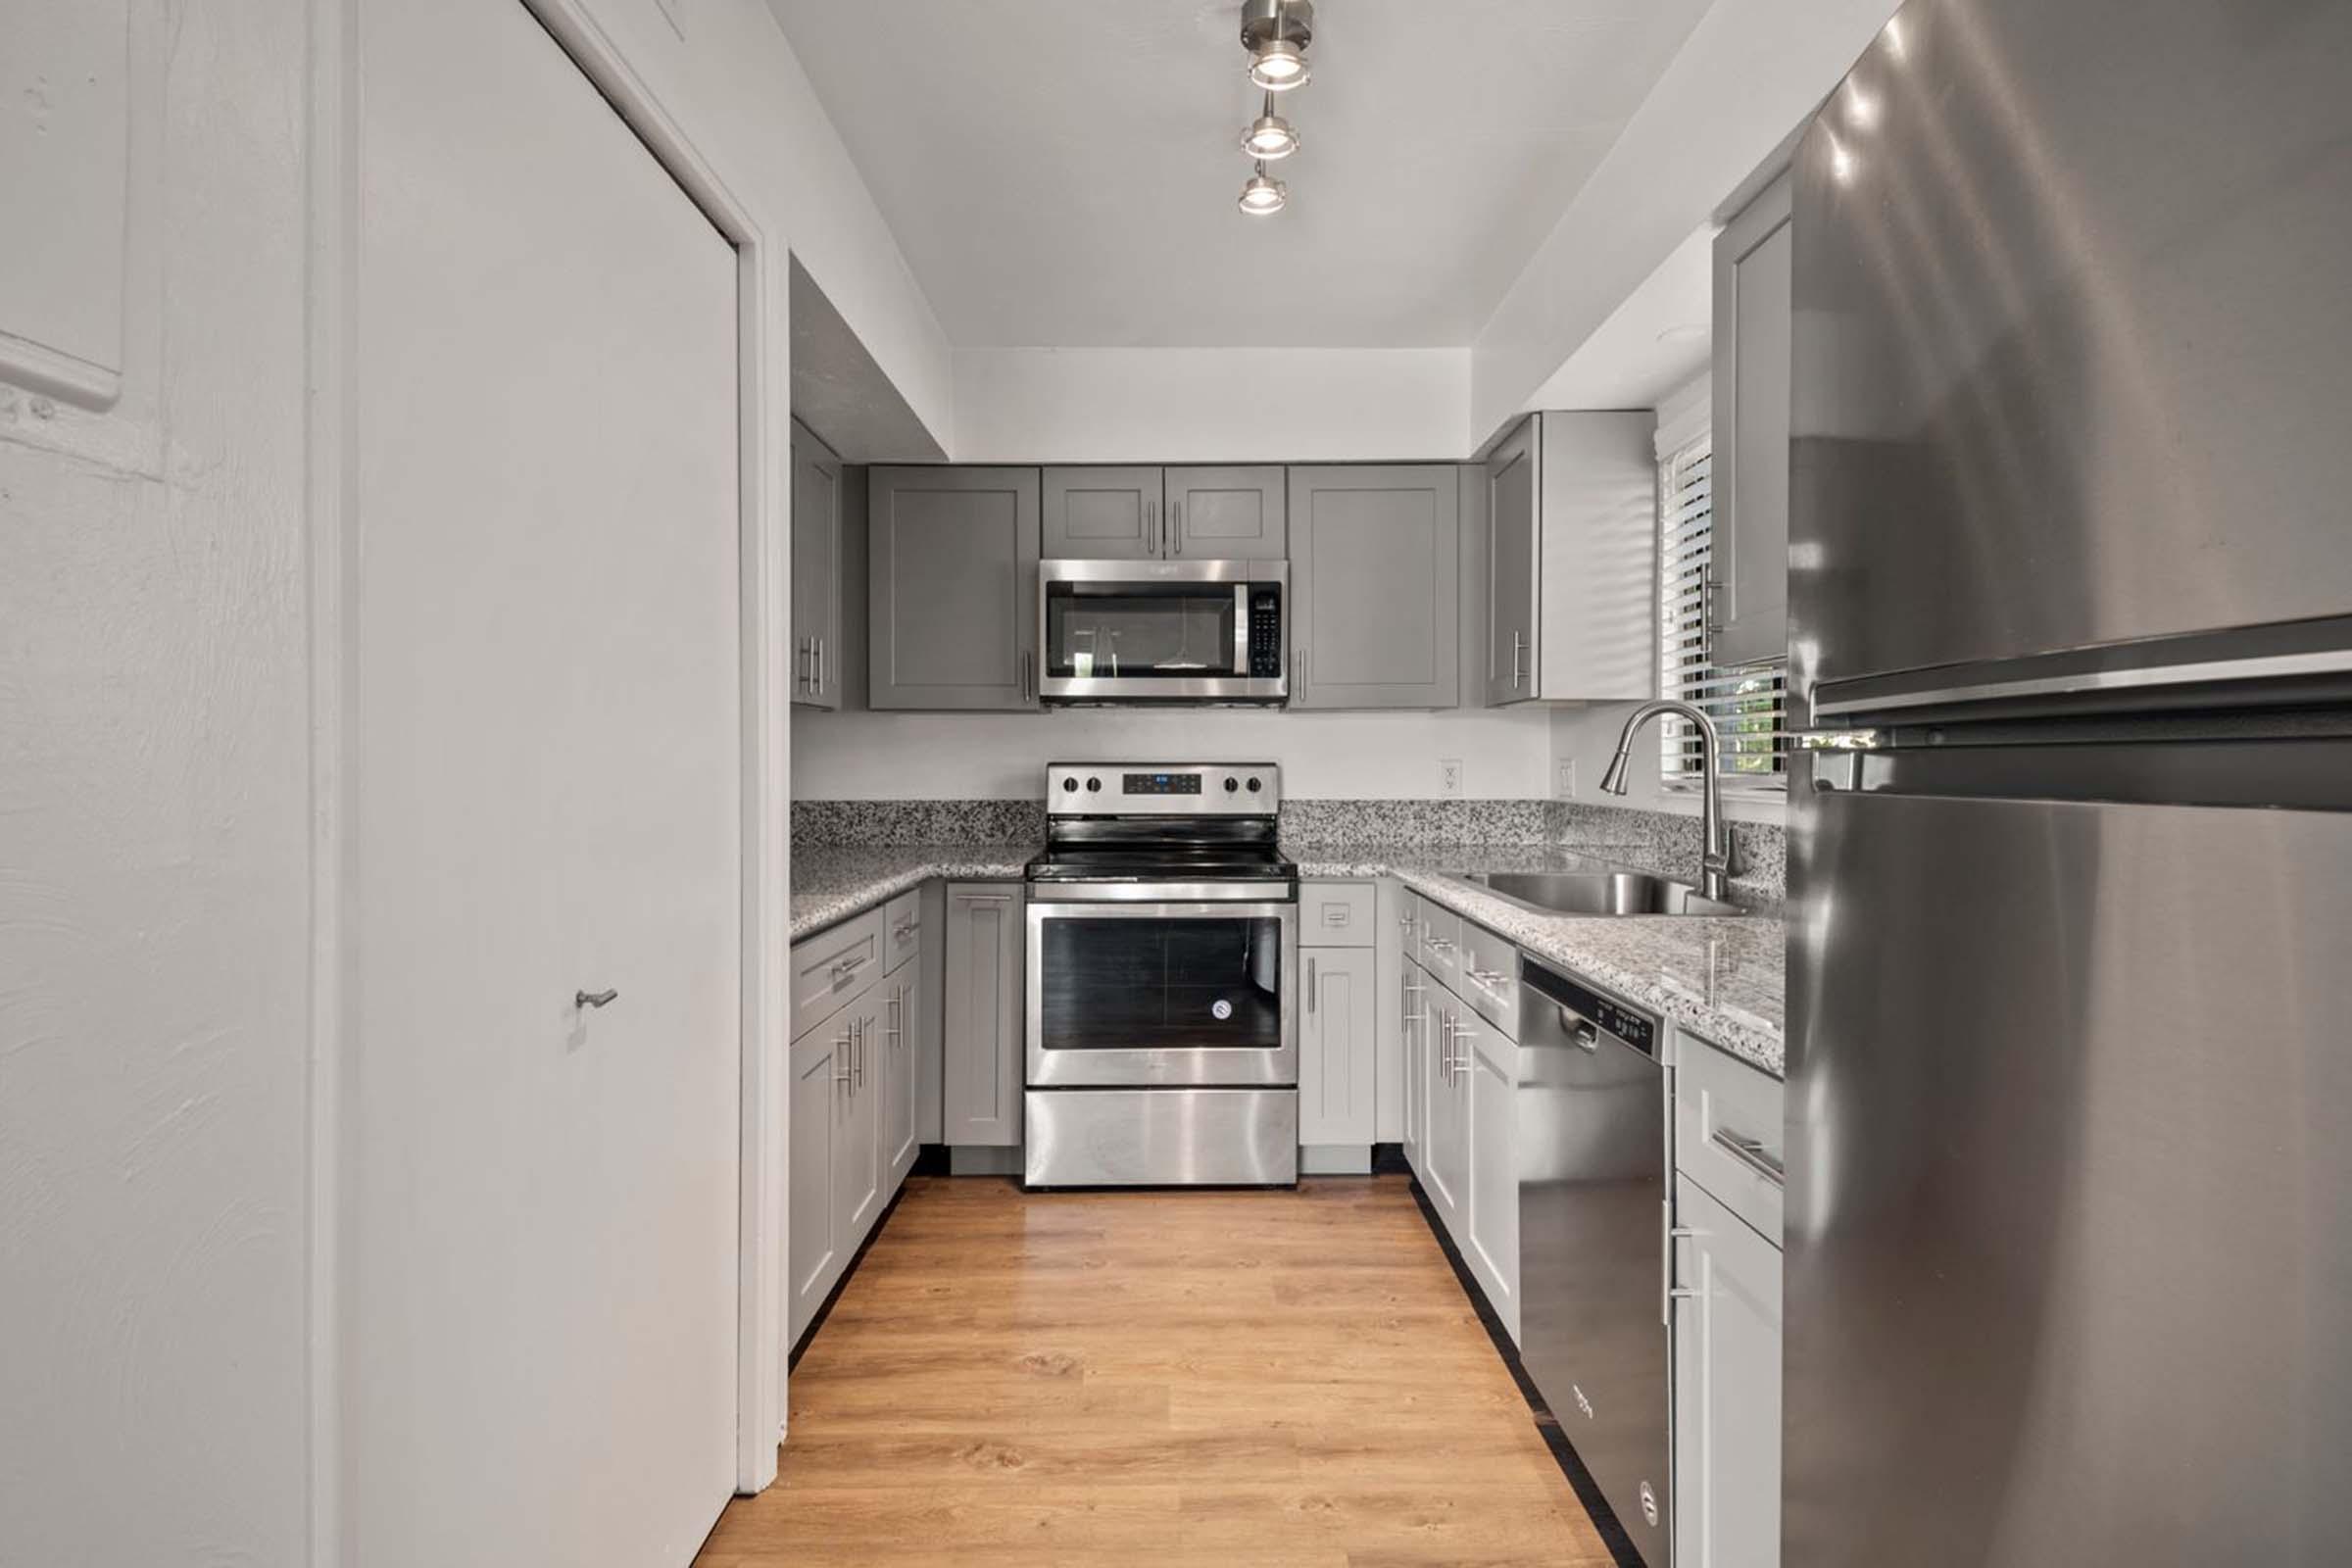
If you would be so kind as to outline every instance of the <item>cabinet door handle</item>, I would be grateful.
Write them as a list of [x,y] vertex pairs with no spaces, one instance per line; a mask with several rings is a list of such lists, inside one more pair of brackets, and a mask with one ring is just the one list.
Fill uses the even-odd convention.
[[1511,680],[1514,693],[1520,689],[1522,677],[1521,665],[1524,640],[1524,633],[1520,630],[1514,630],[1511,663]]
[[1173,555],[1181,557],[1184,552],[1184,543],[1181,502],[1171,502],[1169,506],[1169,524]]
[[886,1037],[894,1050],[903,1045],[905,989],[904,985],[895,989],[887,1000],[890,1010],[888,1016],[891,1021],[886,1026]]
[[1711,1133],[1710,1142],[1776,1187],[1785,1187],[1786,1175],[1783,1161],[1769,1152],[1765,1146],[1758,1140],[1740,1135],[1718,1125]]
[[1306,988],[1307,992],[1306,1012],[1311,1015],[1317,1010],[1316,997],[1318,972],[1316,959],[1311,956],[1307,960]]
[[1675,1242],[1696,1236],[1695,1228],[1675,1226],[1672,1221],[1672,1204],[1670,1200],[1660,1201],[1665,1242],[1661,1249],[1661,1324],[1669,1329],[1673,1328],[1672,1305],[1675,1300],[1696,1298],[1702,1293],[1695,1288],[1678,1287],[1673,1284],[1675,1256]]
[[844,1036],[836,1038],[835,1045],[834,1081],[837,1087],[848,1088],[852,1082],[851,1054],[854,1049],[855,1033],[855,1024],[851,1023]]
[[[1468,1052],[1457,1050],[1454,1059],[1454,1068],[1457,1082],[1471,1071],[1471,1058]],[[1454,1033],[1457,1045],[1464,1040],[1474,1038],[1478,1032],[1474,1029],[1463,1027],[1457,1023]]]
[[1161,546],[1155,523],[1155,504],[1147,500],[1143,505],[1143,521],[1147,554],[1155,556],[1161,554]]

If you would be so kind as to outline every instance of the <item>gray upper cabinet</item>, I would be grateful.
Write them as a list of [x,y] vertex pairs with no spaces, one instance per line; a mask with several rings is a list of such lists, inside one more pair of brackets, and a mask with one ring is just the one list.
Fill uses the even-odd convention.
[[1490,540],[1487,597],[1489,612],[1486,680],[1488,702],[1496,706],[1536,696],[1535,661],[1539,610],[1538,489],[1540,416],[1529,416],[1488,457],[1482,476],[1488,497]]
[[1037,567],[1040,557],[1040,475],[1036,468],[970,466],[908,467],[875,466],[868,474],[868,707],[877,710],[1024,710],[1036,708]]
[[1786,172],[1770,184],[1718,234],[1713,249],[1712,494],[1715,581],[1710,642],[1714,663],[1732,665],[1787,657],[1787,591],[1792,331],[1791,183]]
[[1277,466],[1198,466],[1166,468],[1164,480],[1168,559],[1280,561],[1288,552],[1287,505],[1284,469]]
[[1292,709],[1435,709],[1455,707],[1459,696],[1459,470],[1453,465],[1298,466],[1287,471],[1292,572]]
[[843,468],[837,457],[796,419],[791,427],[792,493],[791,497],[793,674],[790,700],[797,705],[838,709],[841,697],[842,496]]
[[1651,416],[1642,412],[1547,412],[1530,416],[1491,452],[1483,470],[1489,529],[1485,692],[1489,704],[1639,700],[1654,695],[1656,483]]
[[1060,466],[1042,470],[1043,520],[1042,554],[1045,559],[1156,559],[1164,554],[1165,528],[1162,511],[1162,470],[1155,466]]
[[1278,466],[1064,466],[1044,468],[1042,553],[1046,559],[1284,559],[1287,541],[1284,470]]

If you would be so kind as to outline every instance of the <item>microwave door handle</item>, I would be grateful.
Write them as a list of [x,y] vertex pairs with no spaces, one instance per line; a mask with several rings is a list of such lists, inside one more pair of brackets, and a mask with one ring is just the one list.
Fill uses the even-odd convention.
[[1252,673],[1250,656],[1250,619],[1249,614],[1250,583],[1237,583],[1234,587],[1233,673],[1237,679],[1249,679]]

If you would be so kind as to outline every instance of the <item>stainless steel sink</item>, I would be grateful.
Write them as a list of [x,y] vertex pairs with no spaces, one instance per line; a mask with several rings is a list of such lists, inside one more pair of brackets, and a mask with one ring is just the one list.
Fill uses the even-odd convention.
[[1740,914],[1739,906],[1703,897],[1693,885],[1638,872],[1541,873],[1462,871],[1453,874],[1483,886],[1501,897],[1538,911],[1576,915],[1616,916],[1670,915],[1727,916]]

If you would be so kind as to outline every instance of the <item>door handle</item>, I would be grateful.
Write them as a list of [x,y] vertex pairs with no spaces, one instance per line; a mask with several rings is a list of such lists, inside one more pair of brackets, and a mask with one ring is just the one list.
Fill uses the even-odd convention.
[[574,1000],[575,1009],[595,1008],[600,1009],[606,1006],[617,998],[618,992],[612,988],[593,993],[584,990],[576,991]]
[[813,641],[813,665],[812,694],[822,696],[824,689],[824,638],[818,635]]
[[1147,554],[1155,556],[1161,554],[1162,548],[1155,520],[1155,504],[1146,500],[1143,509],[1144,529],[1146,538]]
[[1520,689],[1522,677],[1521,667],[1524,634],[1521,630],[1514,630],[1511,668],[1512,689],[1516,692]]
[[865,1023],[861,1020],[854,1026],[855,1046],[853,1056],[855,1084],[858,1089],[862,1090],[865,1074]]
[[1671,1200],[1660,1200],[1664,1240],[1660,1250],[1661,1264],[1661,1324],[1672,1329],[1672,1304],[1675,1300],[1694,1298],[1703,1294],[1695,1288],[1678,1287],[1673,1284],[1675,1253],[1674,1242],[1696,1236],[1695,1228],[1673,1225]]
[[835,1040],[835,1056],[833,1078],[837,1088],[848,1088],[852,1082],[851,1054],[854,1048],[855,1026],[853,1022],[845,1034]]
[[[1456,1051],[1454,1065],[1457,1080],[1468,1073],[1471,1067],[1470,1057],[1467,1052]],[[1474,1029],[1461,1027],[1457,1022],[1454,1033],[1457,1044],[1464,1039],[1475,1038],[1478,1032]]]
[[1783,1161],[1771,1154],[1760,1141],[1734,1133],[1730,1129],[1718,1126],[1711,1133],[1710,1142],[1776,1187],[1785,1187],[1786,1175]]
[[886,1036],[894,1050],[903,1045],[905,989],[903,985],[894,991],[888,999],[890,1023],[886,1024]]
[[1169,526],[1173,555],[1181,557],[1184,552],[1182,510],[1181,502],[1169,503]]
[[1307,961],[1307,971],[1306,982],[1307,994],[1306,1012],[1311,1015],[1317,1010],[1316,998],[1318,972],[1316,959],[1310,956]]

